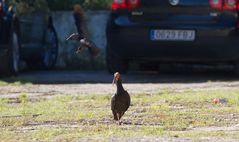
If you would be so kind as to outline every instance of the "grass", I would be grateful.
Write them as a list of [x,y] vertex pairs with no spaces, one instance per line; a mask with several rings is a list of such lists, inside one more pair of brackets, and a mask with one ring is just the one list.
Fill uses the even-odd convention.
[[[215,136],[235,138],[239,138],[239,131],[211,131],[207,132],[199,131],[188,131],[194,128],[216,126],[233,126],[239,124],[239,90],[224,90],[198,91],[186,90],[182,92],[175,92],[168,89],[165,89],[156,94],[135,94],[131,96],[132,102],[130,108],[123,117],[123,125],[118,125],[112,120],[112,116],[110,108],[110,101],[111,97],[109,94],[95,95],[63,96],[58,96],[51,98],[39,98],[38,101],[33,101],[25,94],[21,94],[18,99],[17,103],[13,103],[7,99],[0,99],[0,140],[13,141],[19,140],[26,141],[38,140],[52,141],[88,139],[94,139],[100,141],[108,141],[109,137],[118,136],[169,136],[190,137]],[[224,103],[214,104],[212,102],[213,98],[226,98],[228,101]]]
[[17,77],[10,77],[12,78],[8,78],[0,80],[0,86],[13,85],[17,86],[25,84],[23,85],[32,85],[30,78],[29,80],[16,78]]

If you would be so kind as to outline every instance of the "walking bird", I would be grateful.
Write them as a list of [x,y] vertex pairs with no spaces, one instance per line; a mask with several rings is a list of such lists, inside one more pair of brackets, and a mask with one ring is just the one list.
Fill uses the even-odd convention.
[[128,109],[130,105],[131,100],[130,97],[129,93],[125,90],[124,89],[122,83],[121,75],[117,72],[114,74],[113,83],[113,84],[115,83],[117,87],[116,93],[112,96],[111,103],[111,109],[113,114],[114,120],[118,121],[120,125],[120,120],[121,118]]
[[79,53],[82,49],[83,48],[88,48],[90,53],[93,57],[97,56],[99,52],[99,50],[93,42],[81,35],[77,33],[74,33],[70,35],[66,40],[75,40],[80,42],[80,45],[77,50],[76,53]]

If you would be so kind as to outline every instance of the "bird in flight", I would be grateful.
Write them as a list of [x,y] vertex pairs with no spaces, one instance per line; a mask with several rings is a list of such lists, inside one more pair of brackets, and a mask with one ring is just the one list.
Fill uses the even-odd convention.
[[90,53],[93,57],[96,57],[99,53],[99,48],[96,47],[96,46],[92,41],[77,33],[75,33],[71,34],[67,39],[66,37],[67,42],[68,40],[72,40],[79,41],[80,45],[77,49],[76,53],[78,53],[84,48],[88,48]]

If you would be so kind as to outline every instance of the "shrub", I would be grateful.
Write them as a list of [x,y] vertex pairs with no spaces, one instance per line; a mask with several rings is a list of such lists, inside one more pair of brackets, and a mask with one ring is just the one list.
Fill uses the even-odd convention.
[[32,12],[38,10],[44,11],[48,10],[48,5],[46,0],[13,0],[12,2],[15,6],[16,4],[17,10],[17,11],[20,15],[21,14]]
[[48,10],[48,8],[52,10],[72,10],[73,5],[75,4],[79,4],[85,9],[92,9],[94,10],[107,9],[109,8],[112,0],[9,0],[10,2],[8,3],[14,3],[17,7],[17,11],[20,13],[24,13],[31,12],[37,10]]
[[112,0],[85,0],[83,4],[83,7],[87,9],[105,9],[109,8],[111,1]]
[[85,9],[92,9],[96,10],[103,9],[108,9],[110,5],[111,1],[112,0],[47,0],[49,7],[52,10],[71,10],[73,5],[76,4],[80,4]]

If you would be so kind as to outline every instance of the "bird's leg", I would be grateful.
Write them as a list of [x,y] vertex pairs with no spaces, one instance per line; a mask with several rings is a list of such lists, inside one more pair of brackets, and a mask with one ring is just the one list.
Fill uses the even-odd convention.
[[77,53],[81,52],[82,48],[83,47],[79,46],[76,51],[76,53]]
[[118,123],[118,125],[121,125],[120,119],[120,115],[121,114],[117,113]]

